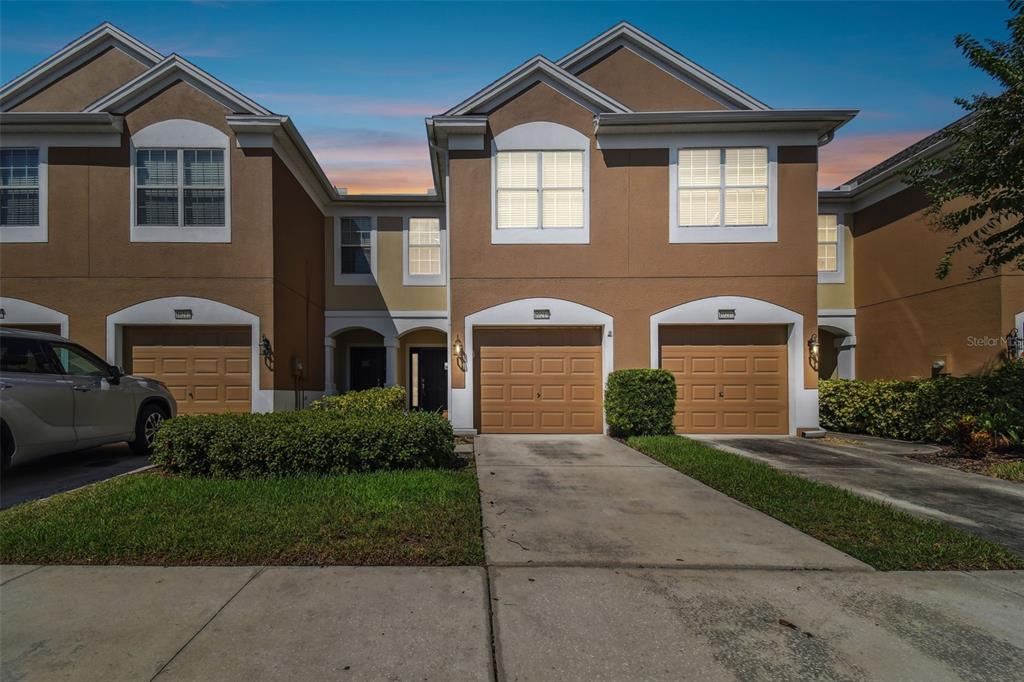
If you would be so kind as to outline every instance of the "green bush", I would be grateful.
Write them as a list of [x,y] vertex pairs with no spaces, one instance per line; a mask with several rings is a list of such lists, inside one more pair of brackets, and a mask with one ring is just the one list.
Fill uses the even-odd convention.
[[328,410],[352,413],[403,412],[406,408],[406,389],[400,385],[383,388],[374,388],[358,391],[351,391],[338,395],[326,396],[313,402],[309,408],[316,410]]
[[942,428],[967,416],[976,417],[976,422],[998,439],[1019,443],[1024,422],[1024,361],[1017,361],[999,368],[988,375],[911,380],[890,380],[868,381],[838,379],[820,381],[819,386],[820,425],[829,430],[916,441],[948,442],[949,438]]
[[620,437],[669,435],[674,432],[673,424],[676,396],[676,385],[672,373],[661,369],[625,369],[614,371],[609,375],[604,402],[606,418],[611,436]]
[[349,413],[322,409],[260,414],[227,414],[177,417],[164,423],[157,434],[152,461],[173,473],[218,478],[249,478],[306,475],[330,475],[390,469],[431,468],[449,466],[454,462],[454,436],[450,423],[438,414],[422,412],[405,413],[401,412]]

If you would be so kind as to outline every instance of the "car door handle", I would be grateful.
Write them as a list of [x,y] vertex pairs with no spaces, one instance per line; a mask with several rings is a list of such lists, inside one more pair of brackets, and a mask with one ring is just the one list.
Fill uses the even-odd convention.
[[78,385],[73,387],[73,390],[80,392],[88,392],[92,390],[91,387]]

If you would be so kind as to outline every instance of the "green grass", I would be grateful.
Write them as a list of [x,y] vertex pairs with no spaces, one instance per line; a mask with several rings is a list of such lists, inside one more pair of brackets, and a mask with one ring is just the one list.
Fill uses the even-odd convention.
[[637,450],[699,481],[818,539],[880,570],[967,570],[1024,568],[1024,561],[999,545],[938,522],[920,519],[885,504],[869,500],[844,490],[781,472],[770,466],[687,439],[670,437],[631,437],[627,443]]
[[483,561],[480,513],[475,475],[471,469],[459,471],[421,470],[324,477],[244,480],[215,480],[147,474],[128,476],[0,512],[0,563],[52,564],[211,565],[480,565]]
[[995,464],[989,467],[986,472],[988,475],[1005,480],[1017,482],[1024,482],[1024,460],[1008,462]]

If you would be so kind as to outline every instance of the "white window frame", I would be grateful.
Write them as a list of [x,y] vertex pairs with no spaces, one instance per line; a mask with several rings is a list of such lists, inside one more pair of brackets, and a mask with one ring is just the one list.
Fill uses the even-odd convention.
[[[759,135],[746,135],[738,134],[730,136],[696,134],[680,140],[673,145],[670,154],[669,185],[669,243],[761,243],[778,241],[778,143]],[[678,203],[679,151],[683,149],[709,149],[750,148],[761,147],[767,149],[767,211],[768,223],[762,226],[724,226],[680,227],[678,223]],[[721,188],[723,205],[721,219],[725,220],[724,200],[725,186],[725,169],[723,163],[722,170]]]
[[[228,135],[206,124],[186,119],[170,119],[152,124],[134,134],[130,142],[130,236],[132,242],[172,243],[231,243],[231,197],[230,147]],[[137,190],[136,151],[149,148],[176,149],[178,153],[178,226],[141,226],[137,224]],[[187,149],[222,149],[224,157],[225,224],[221,226],[184,226],[184,212],[183,151]]]
[[[376,215],[361,214],[357,215],[334,216],[333,260],[334,264],[334,285],[339,286],[356,286],[377,285],[378,261],[378,220]],[[343,273],[341,261],[341,236],[342,232],[341,221],[345,219],[357,219],[360,218],[370,218],[370,245],[371,249],[370,260],[371,273]]]
[[[403,286],[444,286],[446,282],[447,262],[447,241],[444,222],[440,216],[417,215],[403,216]],[[439,227],[440,243],[439,247],[440,253],[440,272],[435,275],[415,275],[410,272],[409,256],[410,242],[410,221],[414,219],[420,219],[437,220]]]
[[[576,130],[555,122],[537,121],[517,125],[496,135],[492,141],[490,197],[491,209],[491,244],[590,244],[590,138]],[[525,151],[534,152],[573,151],[582,152],[583,174],[583,228],[497,228],[497,153],[506,151]],[[539,204],[538,211],[541,215],[543,208]]]
[[[836,256],[837,270],[830,272],[817,272],[817,281],[821,284],[845,284],[845,214],[840,212],[828,211],[819,211],[818,215],[836,215],[837,238],[836,247]],[[815,225],[816,245],[822,242],[817,242],[817,225]],[[815,262],[817,269],[817,256]]]
[[17,141],[17,136],[6,136],[2,149],[35,149],[38,154],[38,213],[39,219],[37,224],[33,226],[9,225],[0,225],[0,243],[48,243],[48,147],[42,143],[28,141],[23,144]]

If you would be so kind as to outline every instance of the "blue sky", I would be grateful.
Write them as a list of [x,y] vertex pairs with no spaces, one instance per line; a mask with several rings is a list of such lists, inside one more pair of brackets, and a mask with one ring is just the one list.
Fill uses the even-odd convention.
[[441,112],[537,53],[555,60],[623,18],[773,107],[853,107],[863,111],[823,153],[822,186],[831,186],[961,115],[952,98],[995,88],[986,76],[970,68],[952,43],[957,32],[968,32],[982,38],[1005,38],[1008,10],[1004,2],[595,3],[464,3],[218,2],[56,3],[4,1],[0,7],[0,80],[7,81],[106,19],[163,53],[175,51],[279,114],[291,115],[335,184],[363,191],[421,191],[430,185],[423,117]]

